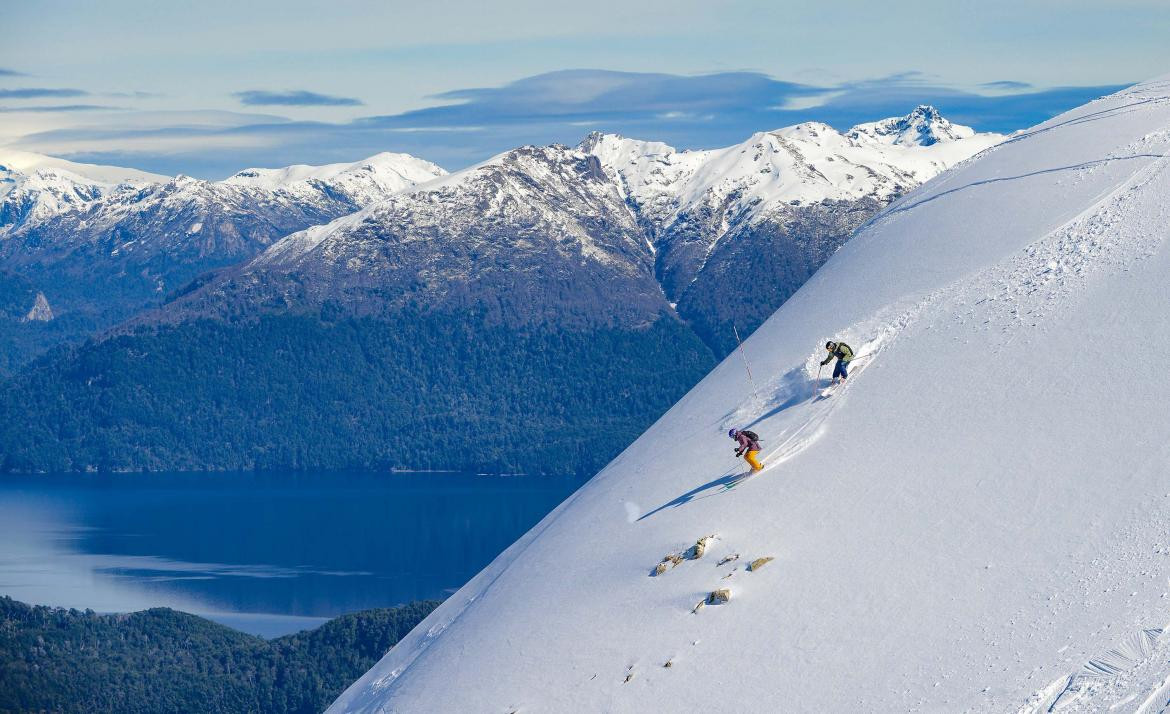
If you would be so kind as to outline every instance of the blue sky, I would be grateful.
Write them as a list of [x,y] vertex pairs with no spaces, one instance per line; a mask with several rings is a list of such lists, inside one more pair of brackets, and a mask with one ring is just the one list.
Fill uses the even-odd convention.
[[615,1],[563,4],[525,0],[417,2],[347,0],[331,3],[279,0],[178,3],[31,1],[5,6],[6,26],[15,27],[0,50],[0,145],[169,173],[221,177],[246,167],[356,160],[380,151],[408,151],[454,170],[521,143],[574,143],[591,130],[613,131],[690,148],[729,145],[757,132],[809,119],[841,127],[908,112],[919,103],[932,103],[951,119],[986,131],[1020,129],[1121,86],[1170,72],[1170,4],[1162,0],[990,0],[948,3],[775,0],[769,2]]

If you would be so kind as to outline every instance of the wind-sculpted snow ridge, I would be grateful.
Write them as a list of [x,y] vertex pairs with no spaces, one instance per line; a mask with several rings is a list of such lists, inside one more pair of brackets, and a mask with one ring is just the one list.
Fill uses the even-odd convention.
[[[722,364],[614,461],[440,608],[337,700],[331,711],[390,712],[435,711],[1164,711],[1170,704],[1164,623],[1170,621],[1170,488],[1167,484],[1170,384],[1158,362],[1158,346],[1170,342],[1166,196],[1170,196],[1170,82],[1161,79],[1097,100],[1006,141],[897,200],[867,225]],[[835,337],[850,343],[859,354],[849,382],[825,399],[813,385],[824,342]],[[761,435],[766,471],[748,478],[725,431],[735,425]],[[665,562],[710,533],[706,558]],[[757,572],[740,564],[772,559]]]

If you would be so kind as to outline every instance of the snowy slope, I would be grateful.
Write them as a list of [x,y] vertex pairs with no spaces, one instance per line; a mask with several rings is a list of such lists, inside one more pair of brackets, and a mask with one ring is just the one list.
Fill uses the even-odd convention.
[[[1088,104],[1007,141],[893,204],[836,255],[744,345],[758,388],[747,382],[739,355],[733,354],[617,459],[438,609],[336,702],[331,711],[1104,711],[1160,711],[1170,697],[1170,648],[1160,634],[1170,617],[1170,422],[1164,418],[1170,385],[1158,363],[1160,346],[1170,342],[1170,248],[1170,77]],[[848,387],[826,400],[812,400],[819,345],[836,335],[861,354]],[[763,436],[768,472],[720,492],[743,468],[733,460],[726,428],[748,425]],[[706,554],[651,577],[655,564],[712,534]],[[691,611],[708,592],[729,587],[731,601]],[[742,564],[768,555],[776,559],[751,573]]]

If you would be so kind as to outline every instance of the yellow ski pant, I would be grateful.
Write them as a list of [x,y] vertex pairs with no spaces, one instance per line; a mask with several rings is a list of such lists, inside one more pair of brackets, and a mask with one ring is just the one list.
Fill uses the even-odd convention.
[[757,457],[759,450],[751,450],[746,452],[744,458],[751,466],[754,471],[762,470],[763,466],[761,462],[760,463]]

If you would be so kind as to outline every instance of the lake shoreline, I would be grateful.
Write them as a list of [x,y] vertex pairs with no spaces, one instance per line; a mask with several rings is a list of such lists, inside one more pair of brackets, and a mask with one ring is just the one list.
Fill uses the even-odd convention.
[[180,472],[30,476],[0,475],[0,595],[41,605],[119,613],[164,607],[205,617],[251,634],[273,637],[315,627],[345,613],[445,597],[459,588],[584,482],[580,477],[366,472]]

